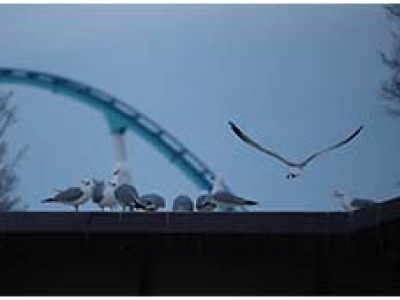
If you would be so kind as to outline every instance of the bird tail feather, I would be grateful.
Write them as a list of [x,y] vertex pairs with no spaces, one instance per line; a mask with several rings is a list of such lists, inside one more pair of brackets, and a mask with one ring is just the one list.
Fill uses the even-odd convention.
[[44,199],[40,202],[44,203],[49,202],[54,202],[58,201],[54,198],[46,198],[48,199]]
[[245,201],[245,205],[258,205],[258,202],[257,201],[249,200],[246,199]]

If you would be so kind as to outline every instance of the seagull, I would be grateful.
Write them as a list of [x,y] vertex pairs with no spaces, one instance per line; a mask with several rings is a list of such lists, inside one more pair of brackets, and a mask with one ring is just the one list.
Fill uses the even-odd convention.
[[112,181],[117,183],[118,184],[126,183],[129,184],[132,180],[132,178],[130,170],[125,162],[118,162],[116,167],[112,172]]
[[119,185],[113,181],[109,181],[109,187],[106,191],[105,196],[113,198],[119,203],[124,211],[128,208],[131,212],[135,209],[149,210],[149,207],[141,202],[141,200],[136,188],[132,185],[125,183]]
[[161,196],[157,194],[151,193],[149,194],[145,194],[140,197],[141,202],[146,206],[148,210],[150,210],[157,211],[157,210],[165,208],[165,199]]
[[87,202],[92,196],[94,184],[94,181],[91,179],[87,180],[82,180],[82,187],[71,187],[64,190],[59,191],[54,197],[48,198],[41,201],[43,203],[49,203],[53,202],[60,203],[68,205],[71,205],[75,207],[75,211],[78,212],[78,206],[83,204]]
[[175,199],[173,203],[173,211],[176,212],[187,212],[194,211],[194,205],[191,199],[188,195],[180,194]]
[[94,180],[94,184],[92,198],[94,203],[95,203],[100,207],[103,212],[105,208],[105,207],[109,207],[110,210],[113,210],[114,207],[118,205],[118,203],[116,199],[109,193],[107,193],[106,188],[104,181],[102,181]]
[[217,206],[216,204],[209,201],[209,195],[207,194],[203,194],[199,196],[196,201],[196,210],[199,211],[213,211],[215,210]]
[[361,126],[354,132],[348,137],[344,140],[329,147],[319,151],[311,155],[303,161],[298,163],[290,161],[276,153],[272,151],[267,149],[248,136],[232,122],[230,120],[228,123],[233,131],[240,139],[246,143],[262,152],[275,158],[287,165],[290,169],[288,174],[287,174],[286,178],[291,179],[298,177],[301,173],[302,169],[309,163],[318,156],[340,147],[351,141],[353,139],[360,133],[364,126]]
[[239,208],[248,205],[258,205],[258,202],[251,200],[246,199],[235,195],[231,193],[225,184],[224,179],[218,175],[214,176],[214,175],[210,178],[213,182],[213,186],[210,194],[209,195],[208,202],[215,204],[217,207],[217,211],[234,211],[234,208]]
[[338,199],[339,203],[343,209],[350,213],[357,210],[374,206],[376,202],[370,199],[351,198],[344,193],[336,190],[335,192],[334,190],[333,196]]

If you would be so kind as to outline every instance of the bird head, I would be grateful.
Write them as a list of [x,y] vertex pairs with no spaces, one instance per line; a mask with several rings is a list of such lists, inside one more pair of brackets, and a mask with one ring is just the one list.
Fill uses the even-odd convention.
[[116,188],[118,185],[116,181],[114,180],[110,180],[112,181],[108,181],[108,185],[109,187]]
[[95,182],[93,179],[83,179],[82,181],[81,179],[81,184],[82,182],[83,186],[90,187],[94,186]]
[[301,174],[301,169],[298,167],[290,167],[289,172],[286,176],[287,179],[294,179],[300,176]]
[[126,183],[130,183],[131,181],[131,173],[126,163],[120,162],[119,162],[112,172],[112,180],[116,181],[119,184]]
[[226,186],[224,178],[220,175],[216,175],[214,174],[210,176],[210,179],[213,185],[212,188],[211,193],[214,193],[218,191],[224,191],[228,190],[227,186]]
[[83,179],[82,181],[81,179],[82,186],[82,190],[86,191],[88,193],[92,194],[93,192],[94,186],[95,188],[95,183],[93,179]]
[[340,190],[336,190],[333,192],[333,196],[336,198],[342,198],[346,195],[344,193],[339,191]]

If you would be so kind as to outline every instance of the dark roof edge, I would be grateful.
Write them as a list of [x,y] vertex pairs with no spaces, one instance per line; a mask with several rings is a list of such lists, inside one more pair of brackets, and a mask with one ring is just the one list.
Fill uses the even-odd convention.
[[357,231],[395,220],[400,219],[400,196],[378,204],[371,208],[360,210],[350,214],[345,212],[251,212],[229,213],[195,212],[136,212],[132,213],[88,212],[12,212],[0,213],[0,232],[4,233],[13,232],[108,232],[157,233],[191,233],[218,234],[253,233],[274,234],[278,233],[285,234],[314,234],[343,233]]

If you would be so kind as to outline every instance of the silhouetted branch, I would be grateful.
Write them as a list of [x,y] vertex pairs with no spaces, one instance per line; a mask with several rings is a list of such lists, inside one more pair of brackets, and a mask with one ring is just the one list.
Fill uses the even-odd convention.
[[16,168],[18,163],[26,152],[28,148],[26,146],[21,149],[14,158],[10,160],[7,156],[8,152],[7,149],[7,143],[5,140],[5,136],[9,127],[17,122],[16,113],[18,107],[10,105],[10,100],[14,92],[10,91],[9,93],[0,97],[0,212],[4,211],[17,210],[20,203],[20,198],[14,195],[13,195],[18,183],[18,177],[16,173]]

